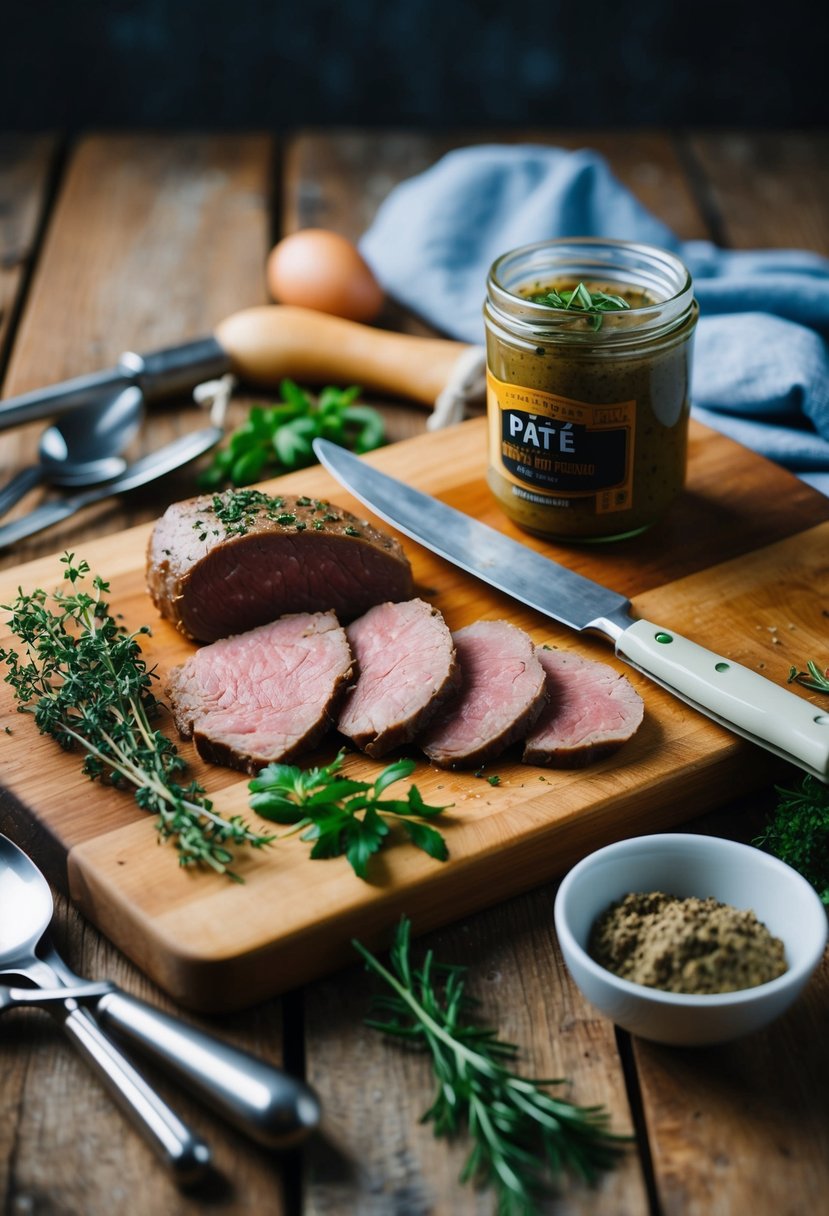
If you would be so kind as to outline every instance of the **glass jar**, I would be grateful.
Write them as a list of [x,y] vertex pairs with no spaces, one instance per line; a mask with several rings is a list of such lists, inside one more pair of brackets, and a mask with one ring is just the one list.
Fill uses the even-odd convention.
[[[689,272],[677,257],[656,247],[628,242],[586,238],[548,241],[516,249],[498,258],[489,272],[485,307],[489,436],[488,483],[507,515],[528,532],[565,541],[606,541],[637,535],[658,520],[683,488],[686,466],[692,341],[698,313]],[[600,291],[625,298],[630,307],[597,314],[535,302],[529,296],[575,288],[580,282],[593,293]]]

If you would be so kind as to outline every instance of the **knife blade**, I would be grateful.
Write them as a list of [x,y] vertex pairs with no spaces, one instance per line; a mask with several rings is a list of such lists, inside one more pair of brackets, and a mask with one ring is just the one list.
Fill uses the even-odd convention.
[[182,436],[159,449],[135,461],[121,475],[102,485],[64,498],[52,500],[37,507],[27,514],[0,527],[0,549],[66,519],[84,507],[118,494],[140,487],[192,461],[217,444],[223,436],[223,429],[212,426]]
[[384,473],[330,441],[316,439],[313,446],[318,458],[335,479],[386,522],[439,556],[539,612],[575,630],[596,632],[610,639],[619,658],[709,718],[825,782],[829,782],[829,713],[822,713],[819,708],[743,666],[676,633],[673,629],[631,615],[631,601],[444,503]]

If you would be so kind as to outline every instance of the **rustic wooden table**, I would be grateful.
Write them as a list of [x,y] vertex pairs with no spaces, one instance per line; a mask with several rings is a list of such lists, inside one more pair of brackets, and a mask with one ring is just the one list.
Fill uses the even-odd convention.
[[[280,143],[266,136],[93,136],[66,147],[53,137],[0,139],[0,353],[5,397],[109,364],[125,349],[146,350],[200,336],[237,308],[265,301],[264,259],[274,237],[298,227],[326,225],[356,238],[395,182],[428,166],[450,147],[493,134],[342,133],[307,133]],[[308,1077],[325,1106],[325,1134],[304,1152],[283,1157],[258,1149],[156,1077],[160,1089],[214,1146],[218,1173],[213,1185],[190,1194],[177,1191],[46,1017],[36,1012],[5,1015],[0,1038],[0,1193],[6,1213],[157,1216],[197,1212],[415,1214],[492,1212],[493,1199],[458,1185],[464,1147],[439,1141],[418,1120],[432,1100],[429,1066],[363,1026],[373,984],[359,965],[238,1015],[209,1023],[227,1038]],[[795,1009],[768,1030],[727,1047],[685,1052],[631,1039],[594,1014],[571,984],[558,952],[551,920],[552,884],[426,937],[442,957],[470,964],[470,987],[483,1001],[487,1016],[523,1048],[522,1065],[529,1074],[566,1077],[574,1100],[606,1104],[618,1131],[633,1131],[636,1145],[595,1190],[574,1184],[549,1208],[558,1213],[767,1214],[824,1212],[829,1188],[829,965],[827,961]],[[829,254],[829,140],[823,134],[528,133],[520,138],[603,151],[619,177],[682,237],[709,237],[732,246],[801,246]],[[156,516],[161,503],[192,493],[192,473],[183,472],[150,489],[88,509],[77,519],[0,555],[2,569]],[[68,961],[85,976],[110,978],[167,1009],[171,1003],[59,897],[56,937]],[[749,840],[762,819],[763,799],[720,810],[692,827]],[[139,444],[144,451],[198,424],[197,407],[180,403],[152,412]],[[40,426],[0,433],[0,478],[31,459]],[[400,404],[387,406],[390,437],[398,440],[424,428],[423,412]],[[388,310],[388,325],[417,330],[417,320]],[[243,415],[247,399],[239,397],[231,421]]]

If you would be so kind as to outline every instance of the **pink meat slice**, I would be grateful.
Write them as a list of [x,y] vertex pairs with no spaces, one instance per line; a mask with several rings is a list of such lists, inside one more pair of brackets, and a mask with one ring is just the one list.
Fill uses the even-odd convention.
[[452,636],[440,612],[419,598],[399,603],[384,603],[373,608],[347,627],[346,633],[357,666],[357,678],[346,694],[337,723],[339,730],[370,756],[379,757],[415,738],[458,687],[460,675]]
[[255,629],[202,647],[169,675],[167,690],[177,727],[184,738],[194,738],[198,752],[207,761],[254,773],[270,762],[285,761],[314,746],[329,727],[351,674],[352,660],[346,635],[333,612],[294,614]]
[[478,621],[453,634],[462,676],[460,691],[418,741],[425,754],[441,767],[464,767],[476,765],[497,756],[513,742],[526,734],[545,704],[545,676],[531,640],[523,631],[505,621]]
[[642,699],[627,679],[608,665],[583,658],[579,655],[551,649],[537,648],[536,654],[545,672],[549,701],[525,741],[523,760],[527,763],[557,767],[583,767],[613,753],[635,734],[643,720],[644,708]]

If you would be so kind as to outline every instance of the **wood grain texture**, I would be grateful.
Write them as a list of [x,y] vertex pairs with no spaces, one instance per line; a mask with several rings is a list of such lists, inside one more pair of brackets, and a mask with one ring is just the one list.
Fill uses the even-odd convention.
[[[4,1014],[0,1047],[0,1206],[6,1214],[38,1213],[65,1216],[127,1216],[132,1213],[192,1216],[208,1211],[284,1216],[285,1209],[284,1160],[252,1144],[142,1061],[139,1067],[171,1106],[214,1147],[214,1174],[196,1189],[180,1191],[44,1011],[22,1010]],[[164,994],[139,973],[62,898],[58,896],[53,931],[55,943],[71,966],[81,975],[112,980],[136,996],[170,1012],[179,1012]],[[283,1065],[281,1003],[271,1002],[244,1016],[197,1024],[277,1065]]]
[[829,255],[829,209],[825,203],[829,194],[829,133],[793,131],[754,133],[721,131],[693,134],[689,146],[700,167],[703,196],[718,217],[724,242],[738,248],[768,248],[797,247]]
[[[217,322],[236,310],[265,301],[264,262],[270,238],[270,207],[273,143],[265,136],[168,136],[102,135],[82,139],[70,158],[19,327],[5,384],[6,397],[112,365],[124,350],[149,351],[209,334]],[[154,515],[159,493],[180,498],[192,484],[192,470],[118,500],[108,500],[88,510],[83,516],[16,546],[14,555],[0,554],[1,562],[20,561]],[[204,413],[186,397],[148,410],[144,428],[129,450],[133,457],[150,451],[184,432],[205,424]],[[0,478],[34,457],[42,423],[4,432],[0,454]],[[19,505],[16,515],[30,509],[43,494],[38,490]]]
[[[296,837],[263,854],[240,857],[241,887],[213,874],[177,874],[173,850],[158,854],[151,827],[131,801],[112,789],[86,787],[73,756],[55,753],[52,742],[15,717],[8,686],[0,696],[0,725],[14,724],[3,745],[3,783],[24,819],[34,819],[67,854],[70,890],[87,915],[177,1000],[204,1009],[235,1008],[304,982],[338,965],[351,934],[364,933],[372,946],[384,942],[403,908],[416,912],[424,928],[435,927],[560,873],[592,847],[620,836],[677,825],[696,811],[725,802],[745,765],[749,746],[631,672],[647,703],[646,723],[619,755],[583,771],[544,771],[506,757],[494,766],[502,781],[496,789],[469,773],[446,773],[420,760],[413,776],[428,803],[453,804],[445,830],[453,860],[443,866],[407,845],[376,861],[373,884],[357,883],[344,859],[314,864]],[[827,583],[824,543],[829,523],[753,552],[753,511],[732,517],[732,532],[708,538],[704,554],[689,547],[685,578],[675,578],[676,554],[666,555],[673,577],[627,583],[639,612],[751,667],[767,663],[770,679],[784,684],[795,643],[812,653],[823,634],[822,602],[812,590]],[[485,420],[387,447],[368,458],[380,467],[508,532],[483,478]],[[536,642],[566,647],[603,660],[611,653],[600,641],[577,635],[483,585],[408,541],[417,589],[440,608],[452,629],[483,617],[506,617],[527,630]],[[111,602],[132,629],[155,618],[142,584],[146,527],[88,545],[85,558],[112,583]],[[274,490],[329,499],[362,515],[361,508],[319,467],[268,483]],[[247,813],[247,780],[198,762],[193,769],[223,813]],[[162,675],[193,649],[165,622],[157,620],[144,651]],[[732,443],[732,473],[763,496],[765,463]],[[0,602],[8,602],[18,584],[39,585],[45,571],[43,561],[0,582]],[[744,781],[756,789],[779,769],[779,763],[757,750]],[[578,565],[590,577],[606,578],[604,549],[581,550]],[[378,765],[355,754],[347,760],[347,771],[367,776]],[[717,565],[720,549],[736,542],[742,555]],[[276,900],[283,906],[277,922],[268,911]],[[785,621],[781,620],[781,586],[786,586]],[[330,760],[336,745],[329,741],[321,754]],[[526,540],[533,547],[553,553],[542,541]],[[775,648],[772,624],[785,636]],[[825,519],[829,503],[815,495]]]
[[[307,1158],[308,1213],[319,1216],[348,1212],[379,1216],[394,1212],[451,1212],[455,1216],[492,1213],[493,1199],[458,1183],[469,1145],[463,1138],[454,1143],[436,1139],[431,1125],[419,1122],[434,1099],[434,1078],[426,1058],[364,1026],[372,995],[384,990],[380,981],[352,967],[310,989],[307,1018],[309,1078],[325,1097],[328,1140],[339,1152],[313,1151]],[[525,898],[511,901],[443,932],[429,934],[412,949],[416,962],[430,948],[439,961],[468,966],[468,992],[481,1002],[477,1017],[521,1048],[515,1068],[526,1076],[568,1078],[556,1092],[578,1103],[605,1105],[615,1133],[630,1133],[631,1119],[611,1025],[587,1009],[558,955],[552,923],[553,888],[543,887]],[[566,1182],[552,1211],[569,1214],[645,1212],[646,1202],[638,1153],[632,1147],[594,1189]]]
[[824,1208],[829,1181],[829,1068],[826,1053],[817,1046],[825,1036],[829,967],[829,955],[793,1009],[765,1030],[721,1047],[677,1050],[637,1041],[635,1052],[660,1199],[665,1216],[729,1216],[737,1212],[784,1213],[791,1216]]
[[48,136],[34,137],[0,135],[0,369],[3,368],[13,335],[13,325],[27,279],[35,259],[37,239],[48,203],[48,185],[57,152],[57,140]]
[[[39,1216],[190,1215],[195,1211],[296,1216],[318,1212],[405,1216],[492,1211],[491,1198],[460,1190],[455,1179],[462,1150],[451,1152],[415,1122],[430,1099],[431,1080],[424,1066],[361,1025],[375,981],[355,965],[348,946],[334,960],[341,970],[289,997],[210,1024],[250,1049],[281,1058],[280,1012],[287,1006],[286,1043],[295,1062],[304,1049],[308,1075],[319,1087],[337,1154],[315,1145],[301,1194],[291,1164],[259,1151],[170,1088],[164,1092],[214,1145],[223,1177],[196,1197],[176,1194],[94,1081],[38,1011],[5,1014],[0,1044],[0,1207],[16,1216],[35,1210]],[[824,965],[798,1008],[760,1039],[699,1054],[633,1044],[655,1179],[653,1208],[641,1192],[636,1155],[597,1197],[577,1186],[549,1208],[559,1216],[595,1210],[637,1216],[651,1210],[664,1216],[797,1214],[822,1210],[827,1189],[825,1013],[829,1005],[829,978]],[[588,144],[606,152],[617,175],[683,237],[708,235],[696,203],[722,221],[733,244],[805,245],[826,250],[822,178],[826,161],[823,135],[734,134],[728,141],[700,133],[696,179],[687,180],[688,147],[678,163],[669,140],[658,134],[626,132],[569,135],[546,132],[552,143]],[[620,1127],[628,1125],[612,1028],[593,1017],[569,983],[549,926],[553,891],[544,887],[425,937],[441,954],[472,964],[471,985],[484,1001],[484,1013],[525,1048],[527,1065],[569,1074],[574,1098],[611,1103]],[[418,171],[448,146],[442,136],[376,132],[313,133],[297,143],[322,150],[316,160],[299,154],[283,167],[286,225],[317,222],[357,235],[397,177]],[[679,578],[686,550],[700,561],[710,537],[724,538],[732,556],[820,522],[816,496],[770,465],[762,469],[769,491],[761,504],[730,462],[731,444],[712,444],[705,434],[692,442],[693,467],[709,471],[692,479],[694,529],[662,533],[663,556]],[[60,902],[58,923],[61,948],[79,973],[110,978],[155,1002],[168,1000],[76,911]],[[78,519],[69,539],[112,534],[188,491],[189,475]],[[729,814],[716,812],[698,829],[752,839],[773,796],[768,786]],[[643,551],[628,558],[614,550],[606,579],[643,596],[659,584],[659,572]],[[788,619],[783,581],[775,608],[753,622],[760,663],[799,654],[799,638],[785,638],[785,656],[770,629]],[[165,196],[194,193],[210,161],[176,169],[171,150]],[[59,548],[65,537],[52,532],[0,557],[2,569]],[[122,315],[130,288],[114,259],[93,286],[106,296],[109,276],[120,282],[112,309]],[[761,182],[775,162],[780,171],[771,209],[756,207],[755,174]],[[13,799],[0,792],[0,831],[23,826]],[[53,379],[46,333],[34,366],[35,383]],[[60,322],[74,327],[75,277],[62,274],[67,290]],[[79,193],[99,221],[106,204],[90,190]],[[137,556],[119,550],[112,563],[122,578]],[[31,568],[41,582],[53,581],[53,557]],[[127,171],[112,152],[104,171],[112,181]],[[266,243],[275,232],[264,200],[265,221],[255,241]],[[380,187],[363,203],[366,167]],[[245,172],[267,180],[257,151]],[[181,288],[202,270],[182,262]],[[423,417],[402,412],[402,435]],[[221,224],[210,223],[212,246],[222,242]],[[743,788],[745,767],[739,768],[731,793]],[[111,147],[132,148],[135,141],[116,137]],[[164,241],[163,225],[154,227],[153,244]],[[735,140],[743,150],[736,162],[729,148]],[[58,844],[52,860],[63,866],[63,850]],[[222,206],[236,213],[231,190]],[[165,264],[176,268],[172,244]]]
[[[656,1189],[663,1216],[732,1216],[745,1212],[773,1216],[822,1210],[829,1190],[829,1109],[824,1025],[829,1007],[829,956],[801,999],[785,1017],[765,1030],[733,1044],[697,1051],[679,1051],[634,1040],[634,1055],[653,1162]],[[696,188],[721,238],[737,247],[790,246],[829,252],[827,203],[827,143],[825,134],[788,132],[761,134],[706,132],[694,136],[689,147],[700,173]],[[801,668],[808,656],[798,613],[807,602],[824,620],[816,655],[826,653],[825,616],[829,586],[826,570],[806,586],[780,561],[777,590],[764,613],[757,614],[734,587],[722,589],[730,609],[744,621],[743,644],[732,635],[737,659],[752,632],[766,643],[765,672],[785,672],[789,663]],[[763,817],[750,815],[751,805],[742,808],[749,822],[713,823],[708,830],[749,840],[761,830]],[[787,500],[786,495],[775,499],[776,513]],[[771,791],[764,801],[768,807],[776,801]],[[750,559],[741,564],[747,575]]]

